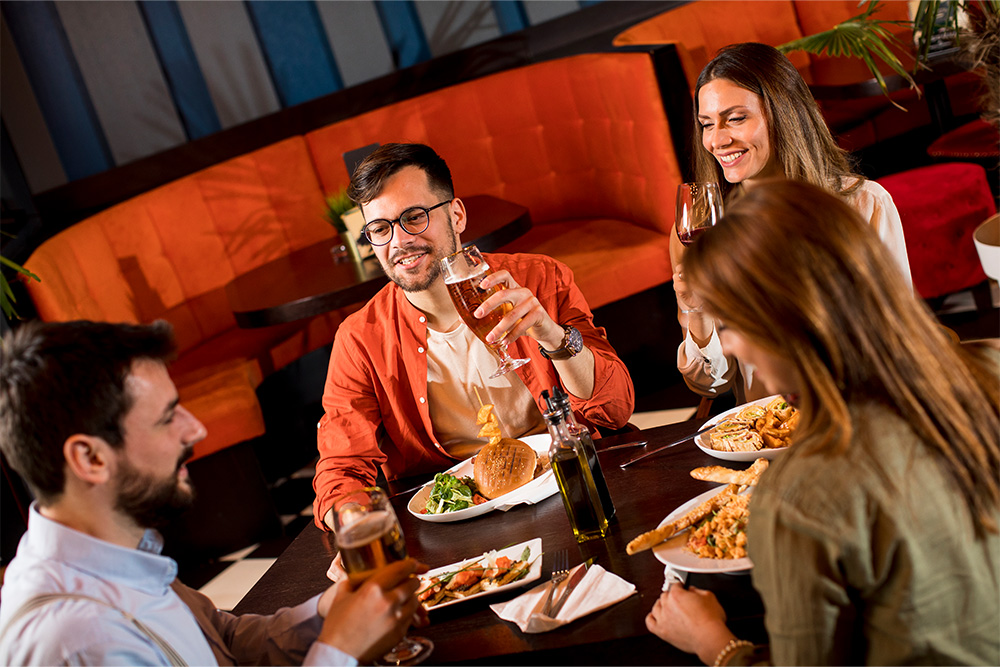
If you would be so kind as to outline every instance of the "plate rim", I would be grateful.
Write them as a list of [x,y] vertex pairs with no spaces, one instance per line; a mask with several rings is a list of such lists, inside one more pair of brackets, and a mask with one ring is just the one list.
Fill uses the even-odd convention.
[[[525,577],[496,588],[479,592],[469,596],[458,598],[427,608],[431,611],[481,597],[514,589],[536,581],[540,578],[541,572],[543,549],[543,542],[541,537],[537,537],[497,550],[498,555],[502,555],[511,550],[522,550],[526,546],[532,546],[532,552],[530,558],[529,572]],[[478,561],[487,555],[489,551],[479,555],[467,558],[442,566],[430,569],[426,574],[418,575],[420,579],[433,576],[436,572],[446,571],[466,563]],[[537,542],[537,555],[533,545]]]
[[[668,558],[665,552],[681,551],[687,539],[688,528],[653,548],[653,555],[658,561],[675,569],[688,572],[713,574],[734,573],[752,570],[753,565],[749,557],[734,559],[705,559],[690,553],[690,557],[702,561],[709,561],[716,564],[712,566],[699,567],[686,561],[679,562]],[[723,490],[725,485],[719,485],[700,494],[683,503],[662,519],[657,528],[682,515],[697,505]],[[753,492],[751,487],[746,493]]]
[[[726,452],[714,449],[704,444],[710,437],[710,433],[707,432],[694,438],[695,445],[703,452],[718,459],[736,462],[751,462],[759,458],[773,459],[779,454],[785,451],[790,447],[772,448],[767,448],[751,452]],[[774,394],[769,396],[746,402],[711,418],[702,425],[702,429],[715,425],[751,405],[766,405],[776,398],[781,397],[781,394]]]
[[[429,481],[418,489],[407,503],[406,507],[408,512],[413,516],[424,521],[439,523],[452,522],[474,518],[493,511],[503,504],[504,499],[512,493],[523,491],[529,485],[542,486],[550,480],[554,480],[554,475],[551,468],[523,486],[481,504],[461,510],[436,514],[422,514],[418,511],[414,511],[412,504],[424,491],[433,485],[433,479]],[[524,436],[518,439],[530,445],[536,452],[542,452],[540,445],[551,438],[547,432]],[[443,472],[451,474],[466,465],[471,465],[472,456],[457,463]],[[553,492],[559,491],[557,486]],[[534,446],[536,441],[540,446]]]

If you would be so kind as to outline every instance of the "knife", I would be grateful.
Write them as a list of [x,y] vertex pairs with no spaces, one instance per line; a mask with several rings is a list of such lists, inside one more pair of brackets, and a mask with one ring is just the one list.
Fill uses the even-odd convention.
[[649,452],[644,453],[620,464],[620,468],[624,468],[634,463],[672,447],[681,444],[708,432],[714,429],[717,424],[712,424],[701,429],[697,432],[674,441]]
[[644,440],[608,447],[602,448],[597,450],[599,453],[621,449],[644,446],[648,445],[648,442]]
[[574,589],[585,576],[588,568],[585,562],[576,569],[568,581],[564,590],[561,596],[552,608],[548,615],[551,618],[556,618],[561,609]]

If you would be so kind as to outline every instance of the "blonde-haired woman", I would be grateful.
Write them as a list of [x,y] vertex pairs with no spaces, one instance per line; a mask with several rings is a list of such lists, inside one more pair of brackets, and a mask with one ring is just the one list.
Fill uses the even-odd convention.
[[[836,194],[853,207],[873,227],[892,255],[892,260],[907,282],[911,281],[901,222],[890,195],[879,185],[852,172],[845,152],[837,146],[806,83],[791,62],[773,47],[756,43],[742,43],[723,48],[700,74],[695,91],[695,135],[700,137],[703,150],[695,150],[695,173],[698,181],[719,183],[728,206],[761,178],[782,177],[809,182]],[[671,240],[671,260],[674,267],[673,283],[679,307],[678,319],[686,335],[678,351],[678,367],[692,391],[712,398],[732,389],[739,403],[767,395],[759,382],[754,382],[752,367],[721,351],[713,320],[703,312],[684,279],[683,262],[684,249],[676,235]]]
[[[793,446],[771,463],[751,497],[747,538],[754,585],[763,598],[771,658],[777,664],[1000,664],[1000,352],[995,348],[967,348],[951,340],[892,264],[890,254],[869,225],[843,199],[807,183],[782,180],[759,184],[736,202],[719,223],[687,251],[688,281],[718,325],[724,349],[755,365],[758,378],[770,392],[782,393],[802,411]],[[646,620],[652,632],[709,663],[745,664],[762,656],[727,630],[724,615],[710,592],[674,586],[660,597]]]

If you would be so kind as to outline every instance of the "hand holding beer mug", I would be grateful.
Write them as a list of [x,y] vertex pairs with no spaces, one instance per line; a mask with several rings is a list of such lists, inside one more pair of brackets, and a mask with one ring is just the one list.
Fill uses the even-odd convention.
[[494,343],[487,342],[486,337],[500,321],[514,307],[509,302],[505,302],[482,318],[475,317],[474,313],[484,301],[498,291],[506,288],[500,284],[484,290],[478,286],[485,276],[492,271],[474,244],[440,260],[443,276],[451,298],[461,318],[475,334],[500,360],[499,368],[489,377],[495,378],[505,374],[529,362],[529,359],[512,359],[507,352],[508,341],[506,333]]
[[[333,502],[333,517],[336,542],[344,567],[352,584],[356,587],[361,585],[381,567],[407,558],[407,550],[400,525],[386,494],[379,487],[369,487],[340,496]],[[394,648],[384,655],[379,664],[396,665],[414,665],[424,661],[433,649],[433,642],[425,638],[406,636]]]

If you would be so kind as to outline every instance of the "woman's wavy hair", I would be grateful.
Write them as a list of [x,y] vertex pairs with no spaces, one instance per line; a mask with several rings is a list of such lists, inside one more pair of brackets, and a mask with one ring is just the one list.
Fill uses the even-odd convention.
[[815,454],[842,455],[863,444],[853,439],[849,406],[872,402],[888,407],[909,423],[955,483],[975,516],[977,532],[998,532],[994,514],[1000,503],[1000,390],[996,360],[986,361],[981,351],[953,341],[899,273],[892,258],[871,227],[843,200],[813,185],[792,180],[770,180],[754,186],[733,204],[718,224],[688,249],[684,263],[686,275],[710,313],[763,349],[791,361],[800,376],[802,420],[795,445]]
[[717,160],[701,146],[702,127],[698,119],[699,109],[698,99],[701,88],[715,79],[726,79],[760,97],[767,124],[770,148],[788,179],[806,181],[834,193],[849,194],[862,184],[863,179],[853,172],[847,152],[839,147],[829,131],[821,112],[802,76],[791,62],[775,48],[764,44],[748,42],[723,47],[700,73],[694,95],[694,133],[697,143],[693,150],[695,174],[698,181],[717,182],[727,200],[741,188],[727,181]]

